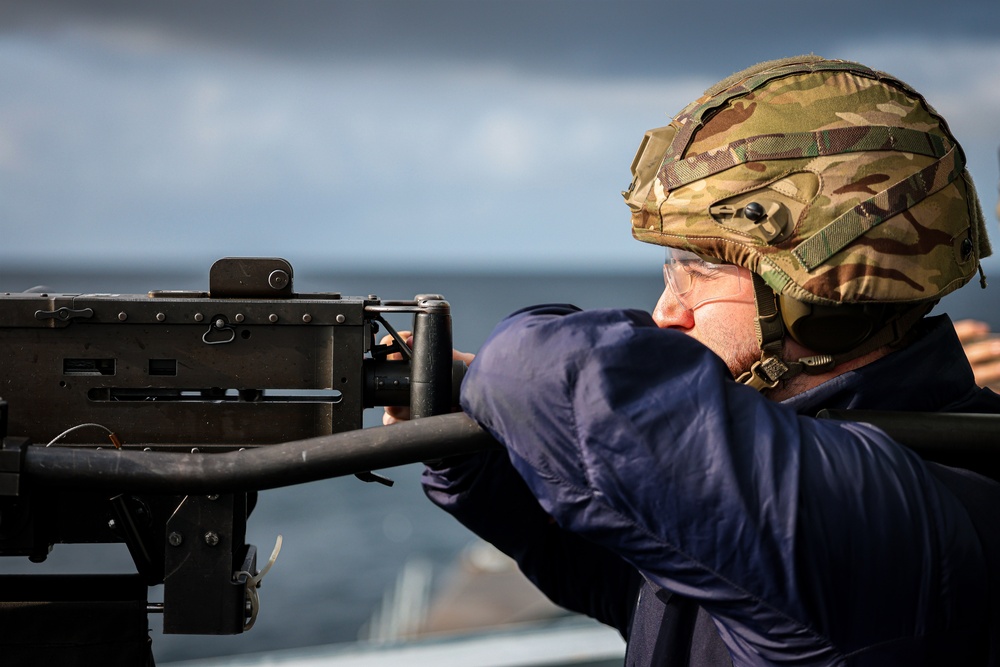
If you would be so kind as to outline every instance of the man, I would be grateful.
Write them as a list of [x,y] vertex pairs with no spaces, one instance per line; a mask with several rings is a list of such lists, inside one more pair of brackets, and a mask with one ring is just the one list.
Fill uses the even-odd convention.
[[1000,541],[994,515],[1000,504],[1000,485],[972,473],[924,462],[871,425],[815,419],[821,408],[1000,413],[1000,397],[977,386],[949,319],[923,317],[940,297],[970,281],[989,250],[981,211],[958,146],[944,122],[917,93],[899,81],[858,64],[809,56],[766,63],[729,77],[642,141],[626,196],[636,238],[667,247],[664,291],[654,313],[545,306],[519,311],[499,325],[473,362],[462,387],[462,407],[507,448],[430,465],[423,480],[429,497],[516,560],[527,576],[555,602],[617,627],[627,640],[627,665],[1000,665]]

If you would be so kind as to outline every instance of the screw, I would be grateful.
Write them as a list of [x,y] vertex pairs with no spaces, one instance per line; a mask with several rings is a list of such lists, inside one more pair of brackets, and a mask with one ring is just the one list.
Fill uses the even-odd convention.
[[109,519],[108,521],[108,525],[109,529],[114,530],[116,529],[116,523],[114,519]]
[[762,219],[767,214],[764,208],[759,202],[749,202],[744,209],[744,215],[749,221],[756,222]]
[[279,319],[277,314],[276,314],[271,313],[268,317],[269,322],[274,323],[276,323]]
[[219,496],[218,494],[211,494],[206,496],[206,497],[209,501],[213,501],[218,500]]
[[242,313],[237,313],[234,318],[234,319],[237,323],[241,323],[244,321],[245,317]]
[[212,531],[209,531],[204,534],[204,538],[205,542],[208,546],[218,546],[220,539],[218,534]]
[[335,319],[337,323],[342,324],[346,321],[346,317],[342,314],[338,314]]
[[166,318],[165,314],[161,312],[156,314],[155,319],[159,322],[163,322]]
[[201,313],[195,313],[194,318],[195,322],[200,322],[204,320],[204,315]]
[[126,312],[123,311],[118,314],[117,318],[121,321],[126,321],[128,316]]
[[312,317],[311,315],[307,313],[302,316],[302,320],[304,323],[308,323],[312,321]]
[[177,532],[171,532],[168,536],[168,542],[170,545],[175,547],[180,546],[183,541],[183,538],[181,534]]

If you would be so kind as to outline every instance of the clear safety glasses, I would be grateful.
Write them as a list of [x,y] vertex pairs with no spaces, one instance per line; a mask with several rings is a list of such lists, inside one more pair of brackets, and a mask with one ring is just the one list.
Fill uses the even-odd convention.
[[667,247],[664,265],[664,282],[684,308],[692,310],[705,303],[733,298],[741,292],[741,280],[739,267],[731,264],[712,263],[691,252]]

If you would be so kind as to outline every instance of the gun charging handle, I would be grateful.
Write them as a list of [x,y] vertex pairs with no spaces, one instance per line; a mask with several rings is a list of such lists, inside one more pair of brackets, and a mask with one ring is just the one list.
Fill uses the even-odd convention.
[[450,304],[438,295],[417,295],[416,300],[420,308],[414,315],[412,369],[411,374],[410,399],[411,417],[416,418],[447,413],[451,411],[453,399],[452,394],[452,334]]

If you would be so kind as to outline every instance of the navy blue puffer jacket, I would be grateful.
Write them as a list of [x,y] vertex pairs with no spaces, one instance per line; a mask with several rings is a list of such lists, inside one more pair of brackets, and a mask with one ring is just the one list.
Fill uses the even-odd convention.
[[871,425],[814,419],[821,408],[1000,413],[1000,397],[978,387],[947,317],[928,318],[921,337],[910,346],[780,404],[734,382],[720,358],[684,334],[657,328],[647,312],[618,310],[580,311],[570,306],[542,306],[518,312],[499,325],[472,364],[462,387],[462,407],[505,445],[507,450],[455,459],[427,470],[423,482],[430,498],[515,559],[528,577],[555,602],[617,627],[628,640],[628,665],[785,665],[850,666],[995,664],[988,654],[993,622],[990,576],[1000,577],[1000,554],[983,535],[1000,505],[1000,483],[927,463]]

